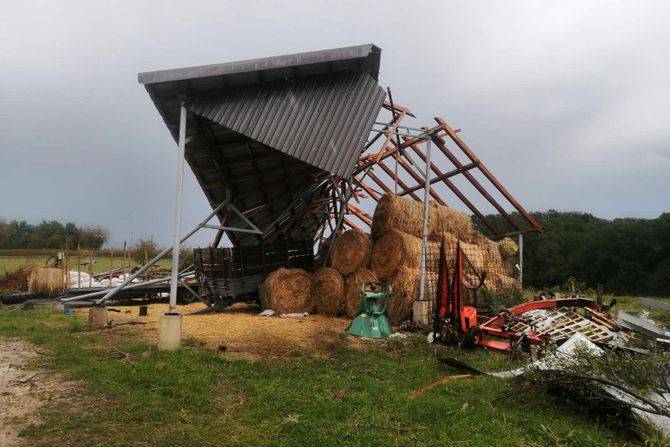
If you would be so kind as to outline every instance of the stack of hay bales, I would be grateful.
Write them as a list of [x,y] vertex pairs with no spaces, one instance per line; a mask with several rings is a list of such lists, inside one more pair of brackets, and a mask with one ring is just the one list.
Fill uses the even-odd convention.
[[312,312],[314,308],[311,291],[312,281],[311,275],[303,270],[298,268],[292,269],[280,268],[270,274],[260,286],[259,291],[260,304],[262,309],[271,309],[281,314],[300,312]]
[[341,274],[335,268],[325,267],[317,270],[312,276],[311,297],[314,307],[314,311],[319,314],[330,315],[337,315],[341,313],[344,305],[345,287],[345,282]]
[[342,233],[332,244],[330,254],[330,265],[338,271],[341,275],[345,276],[361,268],[366,268],[369,264],[372,247],[371,241],[369,235],[355,230],[349,230]]
[[[374,272],[381,280],[389,280],[395,292],[388,313],[395,324],[410,317],[414,301],[419,298],[419,289],[424,203],[387,194],[381,198],[373,216],[372,233],[374,240],[371,262],[371,266]],[[446,259],[451,272],[454,268],[456,247],[459,242],[464,253],[470,262],[465,265],[466,278],[475,285],[479,282],[474,272],[486,272],[492,279],[485,282],[488,288],[495,290],[515,284],[515,280],[505,274],[509,271],[504,264],[501,246],[474,230],[470,217],[466,214],[432,202],[429,205],[429,221],[427,231],[428,242],[426,248],[426,283],[425,298],[431,302],[435,299],[441,244],[444,239]]]
[[[378,203],[373,216],[372,235],[375,240],[392,229],[420,238],[423,236],[423,225],[424,207],[423,203],[408,199],[403,199],[391,194],[385,194]],[[429,206],[429,219],[427,233],[430,240],[441,240],[443,233],[447,232],[453,234],[461,240],[468,240],[471,236],[473,229],[471,219],[467,214],[430,201]]]
[[31,293],[37,293],[49,296],[54,296],[63,292],[65,284],[65,274],[64,269],[57,267],[51,267],[45,266],[43,267],[37,267],[31,270],[28,281],[28,291]]
[[[372,225],[372,241],[369,235],[353,230],[346,231],[332,242],[329,267],[318,269],[312,276],[300,269],[280,269],[270,274],[259,290],[262,308],[271,308],[280,313],[314,311],[321,314],[354,317],[360,307],[362,283],[388,280],[394,290],[388,312],[392,323],[397,324],[411,317],[414,301],[419,298],[420,273],[424,208],[422,203],[388,194],[381,198],[374,213]],[[509,239],[496,243],[474,230],[470,218],[467,214],[430,202],[429,208],[428,242],[426,248],[426,281],[425,296],[428,301],[434,301],[437,290],[441,244],[445,242],[445,253],[450,273],[454,269],[456,248],[459,243],[469,261],[465,266],[465,278],[475,286],[480,282],[475,273],[487,273],[486,285],[491,291],[518,286],[518,281],[509,276],[504,261],[514,256],[519,248]]]
[[420,238],[414,236],[392,228],[376,240],[373,248],[371,264],[373,270],[378,277],[383,280],[391,280],[397,270],[402,267],[410,269],[419,269],[421,260],[422,242]]

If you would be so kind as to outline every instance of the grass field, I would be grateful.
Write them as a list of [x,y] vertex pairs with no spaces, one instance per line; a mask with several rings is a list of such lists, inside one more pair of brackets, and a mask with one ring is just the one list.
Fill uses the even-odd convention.
[[[625,438],[622,434],[595,423],[592,415],[581,414],[545,395],[530,392],[519,382],[486,377],[452,381],[410,401],[407,394],[447,374],[460,373],[439,366],[434,353],[454,355],[485,370],[502,370],[516,365],[507,356],[429,346],[420,335],[405,341],[393,340],[369,349],[354,349],[334,345],[326,356],[315,359],[302,350],[292,351],[288,358],[270,361],[240,360],[205,348],[197,339],[186,339],[186,348],[173,353],[157,352],[154,347],[143,343],[129,331],[122,335],[87,331],[83,319],[76,316],[49,315],[44,309],[0,311],[0,335],[27,339],[52,355],[44,356],[40,365],[78,381],[75,404],[51,402],[41,414],[41,421],[23,431],[28,445],[117,446],[208,446],[370,445],[508,446],[608,446],[638,445],[637,441]],[[123,360],[115,347],[133,356]]]
[[[55,254],[55,250],[45,250],[42,252],[39,250],[0,250],[0,277],[7,273],[10,273],[24,267],[41,266],[45,265],[49,256]],[[107,251],[102,252],[94,252],[92,257],[93,261],[92,273],[98,273],[110,270],[110,268],[124,267],[124,262],[119,251],[112,259]],[[169,268],[171,264],[170,259],[162,259],[156,264],[160,267]],[[77,258],[74,254],[70,259],[70,269],[76,271]],[[87,254],[82,253],[81,260],[81,264],[88,263],[89,258]],[[88,264],[80,266],[83,272],[88,272]],[[130,266],[137,265],[137,262],[130,260]]]

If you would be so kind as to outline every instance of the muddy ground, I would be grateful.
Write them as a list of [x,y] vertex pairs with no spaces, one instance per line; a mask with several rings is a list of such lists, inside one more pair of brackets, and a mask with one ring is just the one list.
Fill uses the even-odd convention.
[[35,360],[39,360],[39,356],[48,355],[29,343],[20,340],[0,338],[0,446],[21,446],[26,445],[19,436],[20,432],[24,429],[39,422],[39,410],[48,403],[56,399],[64,399],[71,391],[74,384],[63,380],[60,376],[35,367]]

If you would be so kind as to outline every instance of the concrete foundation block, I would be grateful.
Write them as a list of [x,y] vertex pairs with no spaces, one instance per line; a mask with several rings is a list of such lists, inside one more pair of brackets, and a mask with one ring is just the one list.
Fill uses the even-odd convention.
[[94,306],[89,309],[89,315],[88,322],[91,329],[97,330],[106,328],[108,325],[108,313],[106,307],[100,307]]
[[418,300],[413,303],[413,322],[421,324],[428,325],[430,321],[430,302],[425,300],[424,301]]
[[158,346],[158,350],[163,351],[171,351],[179,349],[181,343],[182,325],[182,315],[166,313],[166,314],[161,315],[159,325]]

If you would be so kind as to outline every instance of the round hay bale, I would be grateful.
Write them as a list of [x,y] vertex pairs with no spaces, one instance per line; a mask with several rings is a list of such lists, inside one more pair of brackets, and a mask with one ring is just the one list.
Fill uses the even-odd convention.
[[30,273],[28,283],[28,291],[32,293],[38,293],[50,296],[57,295],[63,292],[65,283],[65,274],[64,269],[57,267],[46,267],[35,267]]
[[280,268],[269,275],[259,288],[259,295],[262,308],[269,308],[281,314],[299,312],[312,312],[314,307],[311,298],[311,275],[300,268],[290,269]]
[[396,325],[410,318],[412,313],[414,301],[418,299],[419,293],[420,270],[404,267],[400,267],[396,272],[391,279],[392,293],[392,297],[388,309],[388,316],[392,323]]
[[343,307],[345,286],[343,278],[335,268],[325,267],[316,271],[312,276],[312,285],[311,292],[316,314],[335,315],[340,313]]
[[361,299],[361,287],[363,283],[377,281],[377,277],[374,272],[365,268],[363,268],[351,273],[345,277],[344,310],[345,314],[348,318],[352,318],[356,316],[357,312],[360,307]]
[[487,273],[487,275],[485,283],[488,289],[493,292],[507,290],[518,289],[520,288],[520,284],[517,278],[495,272]]
[[497,243],[497,247],[503,259],[507,260],[512,258],[518,253],[519,249],[517,243],[510,238],[506,237]]
[[373,246],[371,266],[378,278],[389,281],[399,267],[405,267],[415,269],[420,268],[421,258],[421,239],[406,233],[396,230],[391,230],[378,239]]
[[[419,238],[423,237],[423,225],[424,207],[423,203],[409,199],[401,198],[391,194],[386,194],[379,200],[373,216],[372,231],[372,237],[376,239],[393,229],[404,232]],[[441,240],[443,232],[449,232],[463,240],[468,240],[473,230],[471,219],[467,214],[433,202],[429,202],[429,219],[427,231],[428,238],[432,240]]]
[[369,263],[372,247],[369,235],[355,230],[349,230],[344,232],[335,239],[331,246],[330,259],[330,265],[344,275],[351,273],[360,268],[367,267]]

